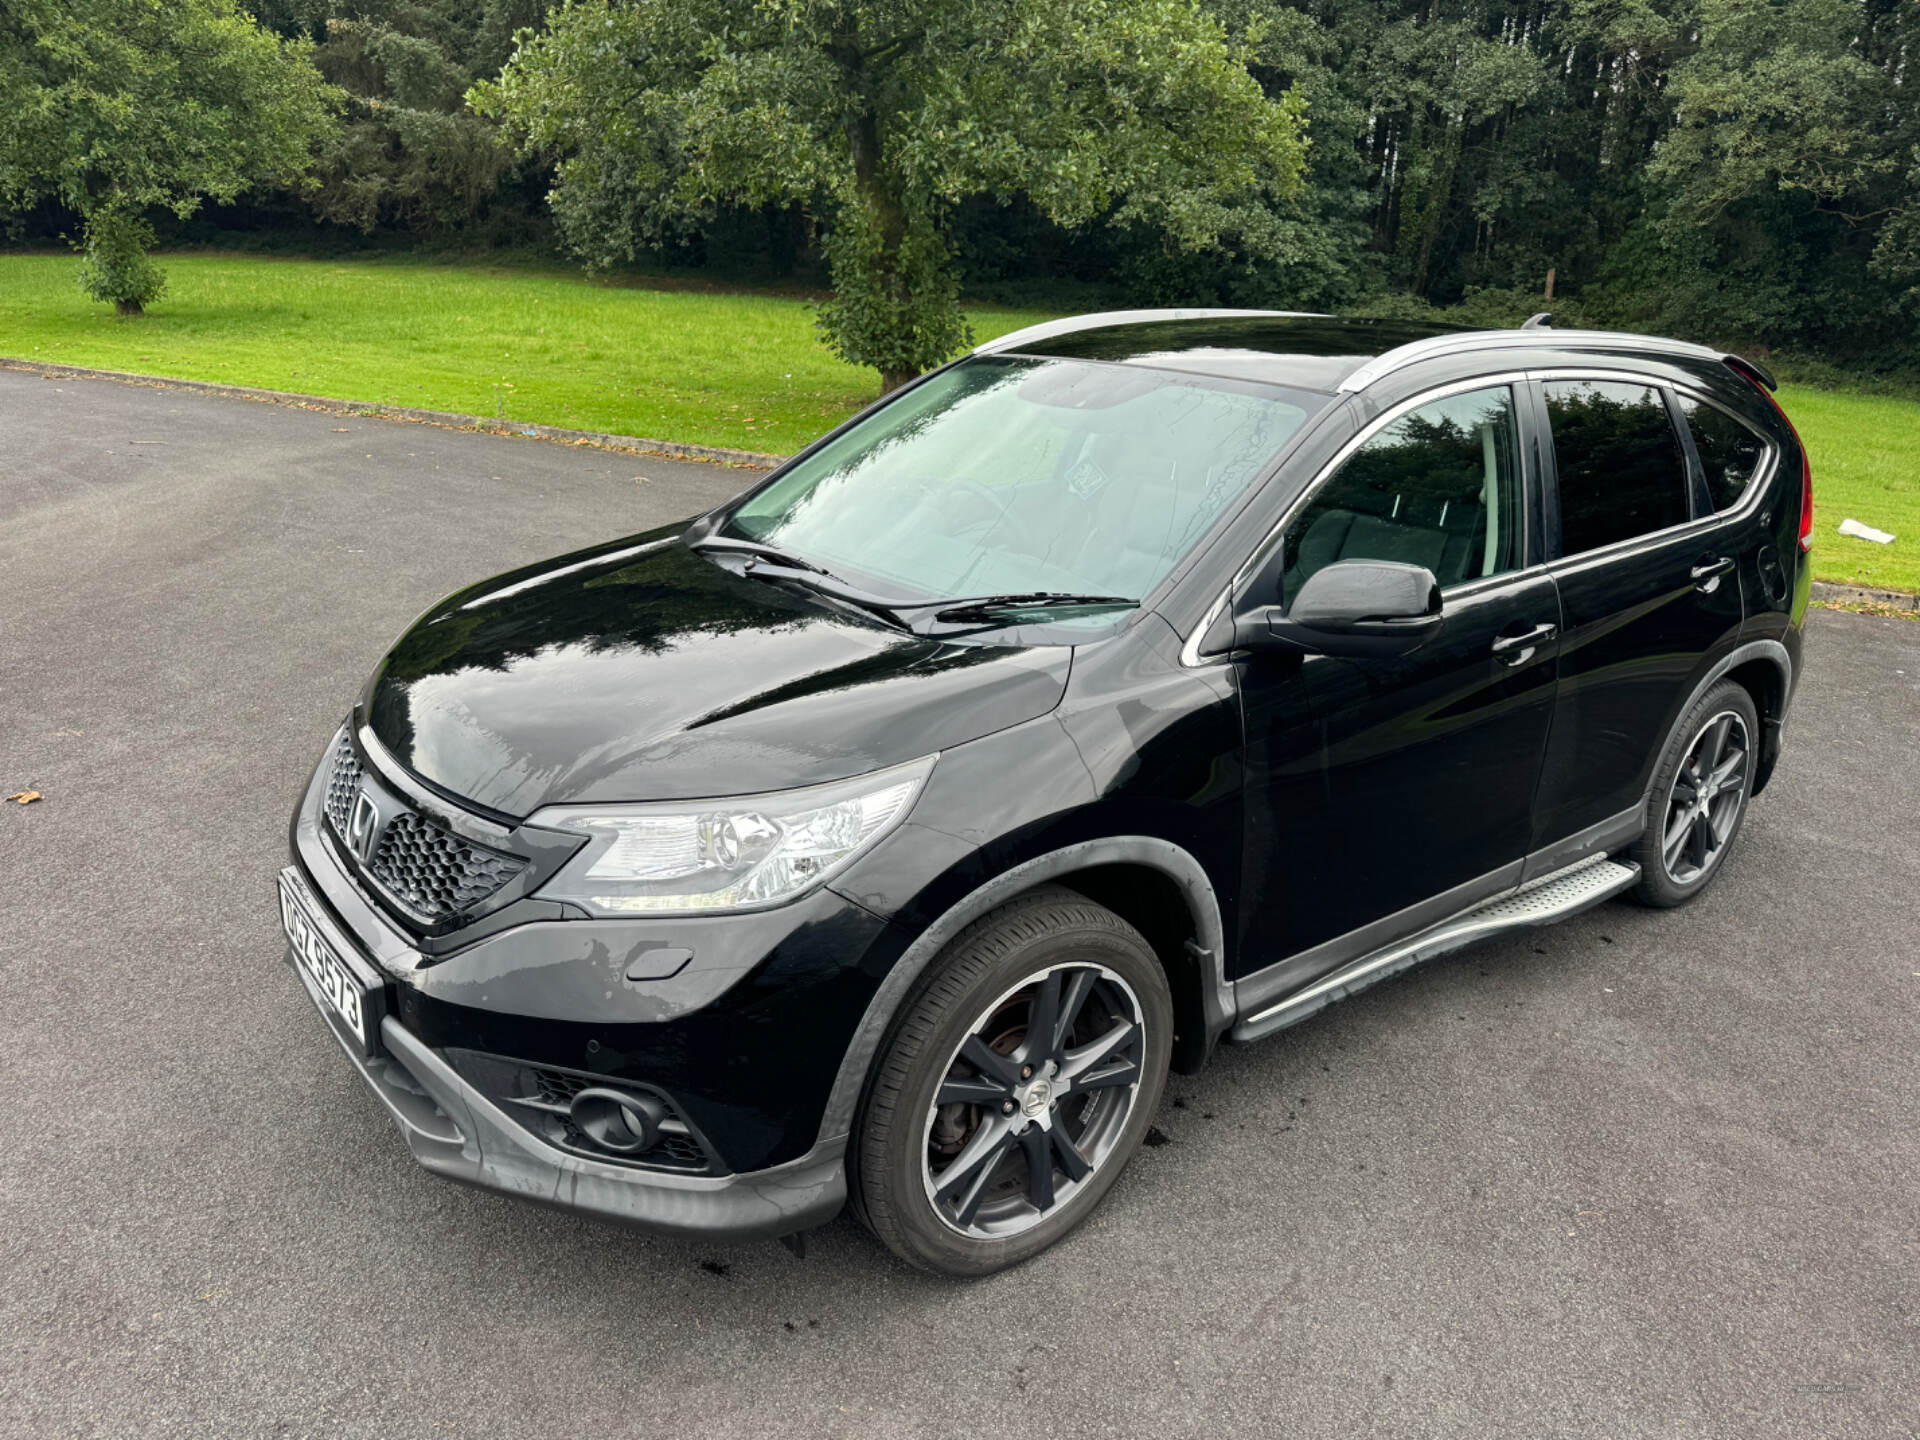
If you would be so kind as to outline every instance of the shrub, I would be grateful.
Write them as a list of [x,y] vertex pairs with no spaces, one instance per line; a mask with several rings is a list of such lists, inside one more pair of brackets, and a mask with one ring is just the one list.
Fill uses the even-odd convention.
[[84,253],[78,276],[81,290],[94,300],[113,303],[121,316],[144,314],[144,306],[163,295],[167,280],[147,252],[155,240],[153,229],[144,219],[116,208],[104,208],[88,217]]

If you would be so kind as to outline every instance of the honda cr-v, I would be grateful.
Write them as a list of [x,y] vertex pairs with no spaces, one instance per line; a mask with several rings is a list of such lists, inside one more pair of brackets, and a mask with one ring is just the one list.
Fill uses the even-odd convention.
[[670,1233],[790,1237],[846,1205],[906,1261],[949,1274],[982,1274],[1037,1253],[1085,1220],[1142,1142],[1170,1071],[1199,1068],[1217,1043],[1266,1037],[1349,992],[1483,934],[1560,918],[1619,893],[1677,907],[1712,882],[1779,755],[1808,602],[1811,490],[1805,453],[1756,365],[1687,343],[1546,328],[1476,331],[1247,312],[1132,312],[1052,323],[1003,338],[887,397],[710,514],[483,581],[429,610],[381,661],[299,802],[280,898],[296,973],[426,1168],[464,1182]]

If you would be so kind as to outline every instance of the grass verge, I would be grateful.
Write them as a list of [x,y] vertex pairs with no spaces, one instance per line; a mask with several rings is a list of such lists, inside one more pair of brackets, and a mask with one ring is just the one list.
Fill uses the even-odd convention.
[[[201,379],[774,453],[791,452],[878,394],[877,375],[837,361],[815,336],[809,302],[798,295],[706,290],[671,281],[593,282],[570,270],[515,263],[496,267],[396,257],[328,261],[200,254],[163,256],[171,290],[147,317],[126,321],[80,296],[68,254],[0,255],[0,354],[173,377]],[[1816,489],[1815,574],[1822,580],[1920,592],[1920,404],[1907,397],[1802,384],[1784,385],[1779,397],[1810,448]],[[1048,317],[1050,311],[977,306],[968,315],[982,340]],[[1890,547],[1841,536],[1834,529],[1847,515],[1897,535]]]
[[[809,303],[793,296],[596,283],[564,269],[441,264],[401,258],[322,261],[196,254],[162,256],[170,290],[143,318],[123,319],[79,294],[71,255],[0,255],[0,355],[438,409],[522,421],[777,453],[789,453],[879,394],[878,374],[839,362],[816,337]],[[1037,313],[984,307],[969,314],[978,338],[989,338],[1046,317]]]
[[[1874,588],[1920,591],[1920,404],[1909,399],[1783,384],[1778,397],[1807,445],[1812,465],[1815,499],[1814,572],[1817,579]],[[1835,533],[1841,520],[1850,517],[1897,536],[1893,544],[1883,545]]]

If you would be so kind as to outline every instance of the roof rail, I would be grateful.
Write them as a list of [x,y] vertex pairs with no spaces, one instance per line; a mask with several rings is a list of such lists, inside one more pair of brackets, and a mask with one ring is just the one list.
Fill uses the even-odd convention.
[[1212,308],[1170,308],[1125,310],[1079,315],[1026,327],[975,346],[972,354],[979,355],[1001,353],[1031,343],[1081,331],[1129,324],[1189,320],[1243,318],[1328,318],[1318,312],[1298,312],[1252,309]]
[[1584,330],[1548,330],[1543,327],[1538,329],[1468,331],[1425,338],[1394,348],[1366,362],[1341,380],[1336,387],[1339,392],[1361,391],[1396,370],[1415,362],[1461,351],[1504,348],[1575,348],[1689,355],[1697,358],[1724,359],[1722,352],[1688,342],[1620,332]]

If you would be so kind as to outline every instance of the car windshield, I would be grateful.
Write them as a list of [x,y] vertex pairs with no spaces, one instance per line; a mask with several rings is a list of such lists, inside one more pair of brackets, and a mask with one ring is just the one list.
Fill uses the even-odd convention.
[[976,359],[936,375],[808,457],[734,510],[720,533],[765,545],[875,589],[917,598],[1052,594],[1141,599],[1148,595],[1327,398],[1316,394],[1140,367],[1077,360]]

